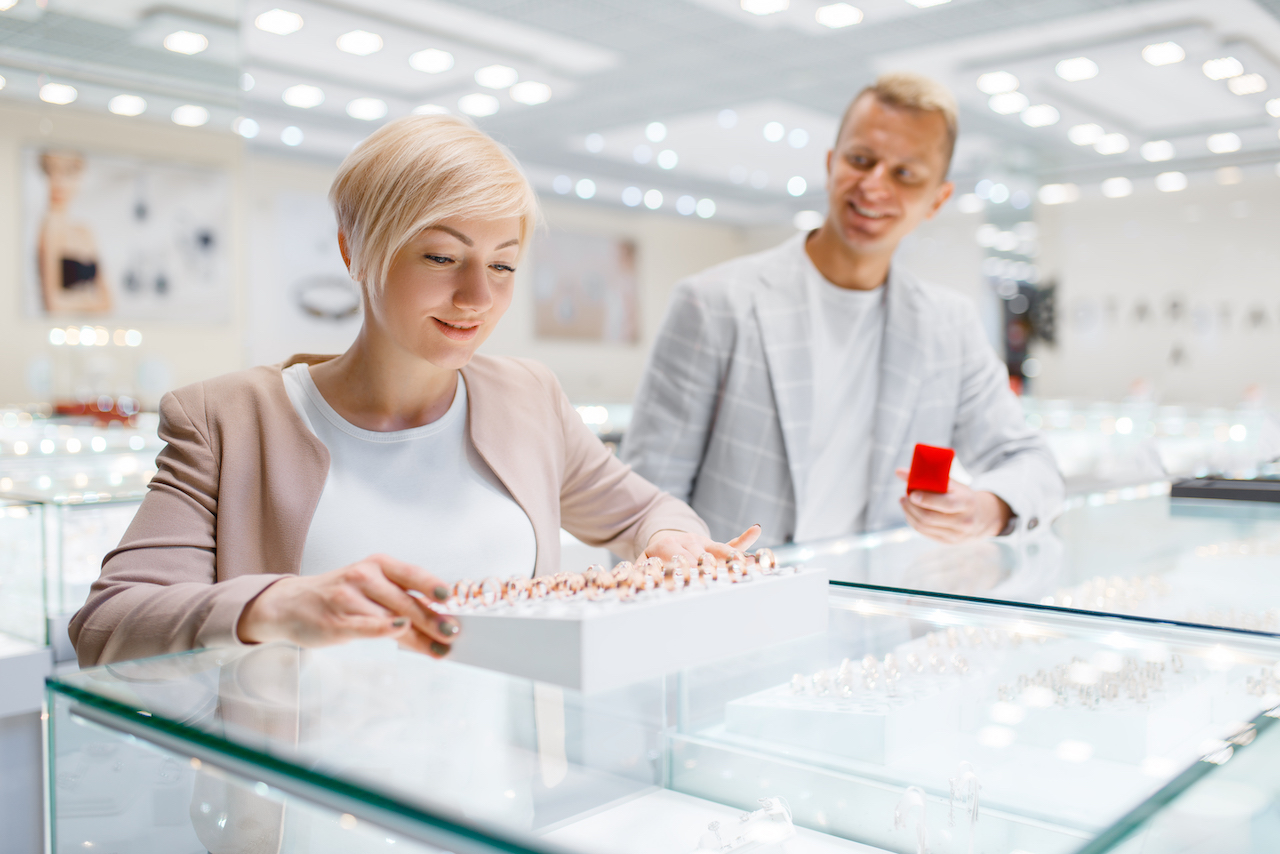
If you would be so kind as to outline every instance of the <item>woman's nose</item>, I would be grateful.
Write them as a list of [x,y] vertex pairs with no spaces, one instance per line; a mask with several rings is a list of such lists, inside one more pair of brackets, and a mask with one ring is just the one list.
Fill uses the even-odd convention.
[[487,267],[480,265],[469,265],[462,271],[461,280],[453,298],[455,307],[468,311],[483,312],[493,305],[493,295],[487,273]]

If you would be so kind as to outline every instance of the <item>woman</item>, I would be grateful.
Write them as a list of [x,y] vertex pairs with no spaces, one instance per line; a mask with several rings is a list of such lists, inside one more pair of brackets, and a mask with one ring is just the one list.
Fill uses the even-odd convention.
[[362,637],[396,637],[402,645],[437,657],[446,655],[459,626],[431,606],[448,598],[451,578],[558,572],[560,527],[593,545],[666,559],[748,547],[759,533],[755,527],[727,545],[711,542],[705,525],[688,507],[629,471],[585,428],[548,369],[531,362],[474,355],[511,303],[515,272],[538,214],[533,191],[506,152],[481,132],[452,117],[426,116],[401,119],[379,129],[345,159],[330,191],[344,261],[363,290],[364,324],[353,346],[338,358],[298,356],[283,365],[260,367],[179,389],[162,399],[160,435],[167,441],[148,495],[119,547],[109,555],[85,605],[71,621],[70,633],[82,666],[199,647],[285,640],[311,647]]
[[90,225],[73,217],[70,206],[79,191],[85,165],[82,155],[69,152],[45,152],[40,155],[40,165],[48,180],[49,206],[39,231],[37,253],[41,292],[46,312],[50,314],[107,313],[111,308],[111,299],[102,272],[93,231]]

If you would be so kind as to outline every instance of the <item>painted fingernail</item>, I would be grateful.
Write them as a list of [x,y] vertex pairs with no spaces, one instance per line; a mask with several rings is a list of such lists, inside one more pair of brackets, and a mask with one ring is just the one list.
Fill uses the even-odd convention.
[[450,595],[450,589],[442,585],[436,587],[433,592],[434,595],[437,600],[442,602],[448,599]]
[[438,623],[438,627],[441,632],[446,635],[456,635],[460,630],[460,626],[457,624],[447,620],[440,620]]
[[398,628],[402,628],[407,625],[408,621],[407,618],[402,617],[398,617],[392,620],[393,627]]
[[432,642],[430,645],[430,649],[433,654],[439,656],[447,655],[450,650],[448,645],[437,642]]

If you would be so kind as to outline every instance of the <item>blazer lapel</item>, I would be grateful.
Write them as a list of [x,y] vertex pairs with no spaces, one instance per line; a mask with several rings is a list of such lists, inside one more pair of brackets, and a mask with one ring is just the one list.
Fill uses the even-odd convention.
[[803,252],[803,235],[799,235],[778,257],[776,263],[765,268],[761,275],[768,287],[755,292],[754,306],[776,409],[780,422],[794,491],[797,496],[801,495],[806,481],[813,405],[813,371],[811,341],[811,320],[804,278],[805,272],[803,260],[797,253]]
[[886,288],[886,320],[880,363],[878,397],[873,432],[873,456],[870,473],[868,515],[883,504],[883,494],[897,486],[894,468],[912,418],[921,385],[925,357],[923,324],[917,300],[917,289],[911,279],[891,269]]

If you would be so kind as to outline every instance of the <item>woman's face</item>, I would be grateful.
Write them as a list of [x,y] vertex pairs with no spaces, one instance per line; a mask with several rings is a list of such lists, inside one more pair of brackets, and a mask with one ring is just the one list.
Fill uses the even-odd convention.
[[516,260],[519,254],[520,218],[512,217],[496,220],[450,219],[417,233],[393,258],[382,291],[371,312],[371,318],[399,346],[443,369],[458,369],[466,365],[509,307],[513,293]]

